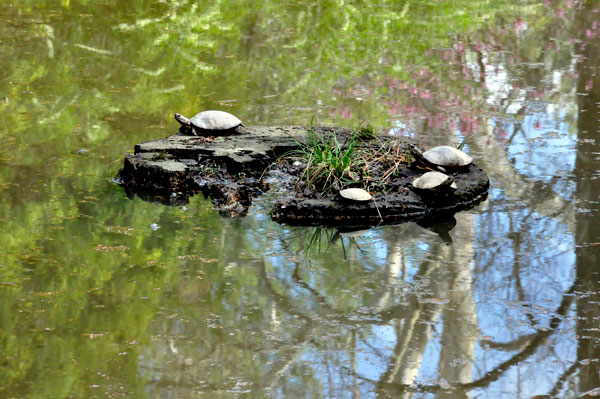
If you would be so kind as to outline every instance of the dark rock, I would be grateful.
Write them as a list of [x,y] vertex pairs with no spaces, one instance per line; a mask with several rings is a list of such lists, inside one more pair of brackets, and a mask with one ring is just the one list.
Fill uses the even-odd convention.
[[384,192],[373,195],[373,201],[367,201],[363,203],[350,203],[332,200],[320,200],[301,198],[288,199],[277,201],[270,215],[277,221],[289,224],[314,225],[329,225],[368,226],[381,223],[388,224],[450,215],[473,206],[486,198],[489,181],[484,172],[477,166],[471,165],[468,172],[454,176],[458,187],[454,192],[441,196],[423,197],[410,190],[402,190],[402,192]]
[[[268,177],[284,194],[274,205],[271,214],[274,220],[287,224],[365,226],[383,223],[393,223],[451,214],[471,206],[486,198],[489,181],[484,172],[474,164],[449,174],[456,181],[457,189],[443,195],[413,192],[410,188],[413,180],[429,170],[403,164],[383,186],[369,187],[373,200],[357,203],[342,202],[336,192],[309,189],[298,180],[305,167],[302,163],[280,160],[281,156],[299,148],[299,141],[306,141],[306,127],[247,127],[239,126],[233,135],[203,136],[175,135],[162,139],[145,142],[135,146],[135,153],[126,156],[124,166],[115,180],[126,188],[129,195],[173,205],[180,205],[189,199],[190,194],[200,192],[213,200],[223,216],[232,217],[244,216],[254,197],[268,189],[264,177]],[[394,145],[399,155],[408,152],[409,140],[392,136],[379,136],[374,140],[358,143],[364,151],[377,151],[386,146]],[[320,135],[336,135],[343,144],[352,132],[342,128],[313,128]],[[388,164],[373,165],[369,173],[383,175],[389,168]],[[182,194],[173,196],[174,191]]]
[[168,154],[156,152],[148,152],[146,153],[128,154],[125,159],[124,166],[117,176],[117,181],[121,184],[130,187],[139,188],[149,190],[170,192],[173,191],[186,191],[194,188],[194,184],[189,173],[190,167],[183,162],[178,161]]

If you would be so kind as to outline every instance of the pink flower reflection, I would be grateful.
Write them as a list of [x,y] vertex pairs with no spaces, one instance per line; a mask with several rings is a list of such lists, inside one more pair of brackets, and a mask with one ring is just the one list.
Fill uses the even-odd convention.
[[521,32],[526,30],[526,25],[524,21],[519,17],[514,23],[513,26],[514,31],[517,32]]
[[351,109],[345,105],[344,104],[340,104],[337,108],[331,108],[329,112],[329,116],[331,117],[335,117],[339,115],[339,117],[346,119],[352,119],[353,117],[353,113]]

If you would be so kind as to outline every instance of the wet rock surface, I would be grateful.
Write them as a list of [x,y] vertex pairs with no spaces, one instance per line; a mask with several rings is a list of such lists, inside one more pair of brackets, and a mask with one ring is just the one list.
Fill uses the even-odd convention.
[[[170,205],[181,205],[188,202],[190,195],[200,192],[212,199],[222,215],[232,217],[245,216],[253,198],[277,186],[278,197],[270,213],[274,220],[287,224],[363,226],[422,219],[451,214],[470,207],[486,198],[489,182],[487,175],[475,163],[451,174],[457,186],[456,190],[432,195],[419,194],[412,189],[411,181],[430,170],[413,164],[395,165],[393,176],[386,178],[385,183],[365,187],[373,197],[371,201],[355,202],[344,201],[335,190],[323,191],[307,188],[300,179],[307,167],[293,158],[281,157],[299,148],[299,142],[305,141],[308,130],[304,127],[240,127],[231,135],[207,136],[194,136],[179,134],[138,144],[134,147],[134,154],[128,154],[115,180],[124,187],[129,195]],[[371,140],[360,141],[357,146],[363,151],[372,153],[393,147],[399,155],[408,151],[409,140],[393,136],[378,136]],[[347,129],[322,127],[313,129],[320,135],[336,135],[342,142],[353,133]],[[380,165],[374,164],[370,172],[383,175],[390,169],[383,161]]]

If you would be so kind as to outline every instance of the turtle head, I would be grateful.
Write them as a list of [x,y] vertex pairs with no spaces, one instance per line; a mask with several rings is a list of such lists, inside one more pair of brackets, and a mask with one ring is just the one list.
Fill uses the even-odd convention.
[[422,154],[422,152],[418,147],[411,143],[407,145],[407,146],[410,152],[414,154],[414,153],[421,154]]
[[413,156],[415,160],[421,163],[426,163],[422,151],[417,147],[411,143],[407,146],[410,153]]
[[178,113],[175,113],[175,120],[185,127],[190,127],[191,125],[191,123],[189,119]]

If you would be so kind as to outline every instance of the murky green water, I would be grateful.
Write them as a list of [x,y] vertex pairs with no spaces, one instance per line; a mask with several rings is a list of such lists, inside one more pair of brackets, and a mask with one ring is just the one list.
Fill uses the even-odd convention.
[[[487,1],[333,1],[311,2],[232,1],[83,1],[5,0],[0,9],[0,207],[0,398],[390,397],[413,398],[476,398],[587,397],[600,394],[600,171],[600,3],[591,0]],[[376,228],[354,239],[329,230],[292,228],[275,224],[264,214],[269,198],[264,196],[245,219],[221,219],[209,201],[197,196],[185,207],[169,207],[130,198],[112,180],[135,143],[169,135],[179,128],[172,115],[213,108],[231,111],[249,125],[306,124],[314,115],[322,125],[355,126],[366,119],[386,132],[415,137],[429,144],[466,142],[468,151],[492,178],[490,198],[475,209],[457,214],[450,241],[413,223]]]

